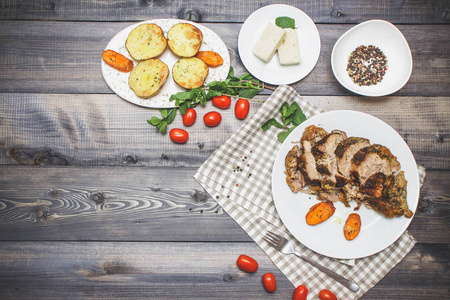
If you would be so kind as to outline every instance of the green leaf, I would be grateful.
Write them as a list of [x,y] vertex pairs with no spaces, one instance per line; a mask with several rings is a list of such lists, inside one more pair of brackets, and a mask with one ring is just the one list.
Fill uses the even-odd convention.
[[288,131],[284,131],[280,132],[277,136],[279,141],[281,142],[285,142],[284,141],[289,135],[296,127],[297,126],[295,126],[291,127]]
[[300,109],[299,105],[295,102],[293,102],[289,107],[286,114],[286,117],[288,117],[295,113],[297,109]]
[[293,124],[297,125],[297,126],[304,122],[307,118],[306,117],[302,111],[300,107],[296,110],[296,111],[294,115],[292,116],[292,120]]
[[188,102],[184,102],[179,105],[179,109],[181,114],[184,115],[189,107],[189,103]]
[[164,134],[165,132],[166,134],[167,129],[167,125],[168,125],[166,121],[163,121],[158,127],[159,131]]
[[238,95],[241,97],[251,99],[259,93],[259,90],[255,89],[243,89],[239,91]]
[[162,116],[164,119],[167,118],[168,114],[168,109],[160,109],[160,112]]
[[278,128],[283,128],[285,127],[276,120],[277,119],[272,118],[265,122],[261,127],[264,131],[268,130],[271,126],[274,126]]
[[157,117],[153,116],[150,120],[147,120],[148,123],[153,126],[158,126],[161,122],[162,120]]
[[280,112],[283,118],[287,117],[286,116],[289,105],[286,101],[285,104],[284,102],[280,108]]
[[176,111],[178,111],[174,108],[175,109],[172,109],[168,116],[166,120],[167,124],[171,124],[173,121],[176,115]]
[[290,28],[295,29],[295,20],[291,18],[286,16],[281,16],[283,17],[277,17],[275,21],[276,25],[282,28]]

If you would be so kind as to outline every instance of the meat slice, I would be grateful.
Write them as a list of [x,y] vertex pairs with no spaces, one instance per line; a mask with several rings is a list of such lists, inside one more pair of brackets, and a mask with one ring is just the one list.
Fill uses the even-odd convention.
[[337,158],[338,166],[338,170],[341,176],[343,181],[347,181],[350,180],[351,173],[350,172],[351,168],[351,164],[353,156],[361,149],[370,146],[370,142],[368,139],[359,137],[350,137],[343,141],[336,147],[335,154]]
[[345,132],[337,130],[333,130],[330,134],[326,136],[315,144],[312,149],[312,152],[316,161],[316,168],[318,172],[328,176],[332,183],[336,183],[336,179],[335,176],[338,175],[338,170],[337,159],[335,153],[336,147],[343,141],[347,139],[347,136]]
[[392,175],[400,170],[400,164],[395,156],[391,152],[387,147],[377,144],[372,145],[361,149],[354,155],[352,159],[351,169],[351,174],[356,181],[361,185],[364,185],[367,179],[371,176],[377,173],[382,173],[386,175]]
[[302,136],[301,141],[309,141],[314,144],[328,135],[328,132],[322,128],[314,125],[309,125],[311,126],[306,127],[304,131]]
[[403,171],[402,171],[395,175],[386,175],[382,173],[377,173],[368,178],[364,186],[361,187],[360,191],[365,194],[365,205],[369,208],[371,208],[389,218],[391,218],[402,215],[408,218],[412,217],[413,213],[409,208],[407,202],[407,194],[406,190],[407,182]]
[[299,146],[295,145],[288,153],[285,160],[286,173],[286,182],[292,191],[292,192],[296,193],[303,189],[306,185],[306,180],[303,175],[299,168],[298,163],[298,158],[301,154],[301,150]]

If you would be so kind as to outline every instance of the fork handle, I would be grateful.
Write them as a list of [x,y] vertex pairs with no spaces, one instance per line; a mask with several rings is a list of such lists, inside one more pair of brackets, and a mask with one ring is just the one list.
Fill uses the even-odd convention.
[[294,253],[294,254],[307,262],[326,274],[346,287],[355,293],[359,290],[359,285],[330,270],[321,265],[320,264],[297,252]]

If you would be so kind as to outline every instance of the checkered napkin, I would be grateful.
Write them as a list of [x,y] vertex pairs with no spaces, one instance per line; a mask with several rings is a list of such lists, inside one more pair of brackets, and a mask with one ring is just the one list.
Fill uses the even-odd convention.
[[[395,243],[380,253],[368,257],[355,260],[339,260],[320,255],[314,252],[301,244],[292,236],[282,222],[276,211],[271,192],[271,174],[274,161],[281,144],[276,137],[278,131],[273,127],[266,131],[261,130],[261,125],[268,119],[279,116],[279,108],[286,101],[290,103],[297,101],[307,118],[323,112],[302,99],[290,86],[282,85],[269,97],[258,111],[235,133],[199,168],[194,177],[203,187],[222,207],[250,236],[272,260],[275,264],[295,286],[306,283],[309,290],[309,298],[315,298],[319,291],[324,288],[332,290],[341,299],[356,299],[360,297],[379,281],[398,263],[403,259],[412,248],[416,242],[410,233],[406,231]],[[267,231],[272,231],[285,237],[294,243],[297,250],[330,269],[354,281],[360,285],[359,291],[355,294],[317,269],[295,256],[282,254],[270,246],[262,239]],[[425,170],[419,166],[419,172],[422,183],[425,175]]]

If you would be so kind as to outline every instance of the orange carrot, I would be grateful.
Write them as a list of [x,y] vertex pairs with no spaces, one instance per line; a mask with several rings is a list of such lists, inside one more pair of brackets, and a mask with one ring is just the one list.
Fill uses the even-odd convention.
[[209,67],[215,68],[223,64],[223,58],[217,52],[211,51],[199,51],[196,56],[196,57],[200,59]]
[[124,56],[123,55],[112,50],[105,50],[102,55],[103,60],[110,66],[122,72],[129,72],[133,69],[134,65],[133,61]]
[[344,226],[344,234],[346,239],[348,240],[352,240],[357,237],[360,231],[361,227],[361,220],[359,215],[355,213],[351,213],[348,217]]
[[316,225],[323,222],[329,218],[334,214],[335,210],[335,208],[332,202],[320,202],[311,207],[307,214],[306,215],[306,223],[309,225]]

